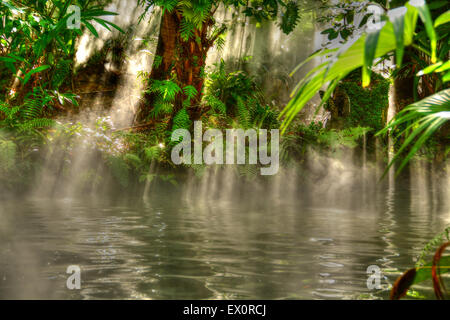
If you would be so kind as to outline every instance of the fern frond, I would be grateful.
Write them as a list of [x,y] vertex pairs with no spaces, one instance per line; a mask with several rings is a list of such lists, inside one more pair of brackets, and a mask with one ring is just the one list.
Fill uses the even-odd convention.
[[54,126],[55,122],[54,120],[46,118],[35,118],[37,119],[32,119],[19,124],[18,123],[18,128],[20,132],[30,131],[36,129],[48,128]]
[[187,41],[194,35],[195,27],[194,23],[185,19],[183,19],[180,26],[180,35],[182,39],[182,40]]
[[138,168],[142,165],[142,161],[137,154],[128,153],[124,155],[124,160],[128,163],[132,165],[133,167]]
[[189,129],[191,124],[191,121],[188,113],[185,107],[176,114],[173,120],[173,130],[180,129]]
[[189,100],[194,98],[198,95],[198,91],[197,90],[194,86],[190,85],[184,87],[183,91]]
[[220,113],[224,115],[227,113],[227,108],[224,102],[223,102],[219,99],[216,97],[212,95],[206,95],[204,98],[207,103],[213,110],[214,111]]
[[161,150],[159,146],[154,146],[146,148],[145,147],[144,151],[146,158],[150,161],[158,159]]
[[250,126],[250,115],[249,111],[242,98],[243,97],[237,96],[236,95],[237,106],[238,116],[239,122],[243,128],[249,128]]
[[177,93],[181,92],[181,89],[174,81],[170,80],[154,80],[151,85],[148,91],[148,92],[152,93],[156,93],[160,95],[163,100],[167,101],[173,101]]

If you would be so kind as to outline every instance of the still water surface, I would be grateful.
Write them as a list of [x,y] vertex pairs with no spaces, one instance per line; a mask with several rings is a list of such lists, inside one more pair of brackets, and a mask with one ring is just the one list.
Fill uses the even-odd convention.
[[[366,195],[381,201],[368,209],[361,206],[350,209],[291,202],[274,204],[269,201],[237,201],[203,204],[189,203],[163,192],[144,201],[138,198],[125,201],[92,201],[84,199],[31,199],[24,201],[3,200],[0,209],[0,298],[87,299],[332,299],[387,298],[389,286],[401,272],[413,266],[415,258],[425,242],[449,225],[450,217],[445,208],[424,202],[423,195],[414,196],[408,189],[390,194]],[[385,290],[368,291],[366,270],[369,265],[377,265],[385,271],[381,284]],[[69,265],[81,266],[81,290],[67,290],[66,285],[66,270]],[[420,296],[433,297],[431,287],[424,286],[418,289]]]

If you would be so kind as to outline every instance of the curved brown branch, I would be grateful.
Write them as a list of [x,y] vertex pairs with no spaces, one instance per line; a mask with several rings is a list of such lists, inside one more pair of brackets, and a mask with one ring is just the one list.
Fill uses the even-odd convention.
[[440,272],[439,262],[445,249],[450,245],[450,241],[442,245],[436,252],[433,258],[432,273],[432,277],[434,290],[436,297],[440,300],[444,300],[445,298],[445,292],[446,290]]
[[403,275],[396,280],[391,291],[390,295],[390,299],[393,300],[398,300],[405,296],[409,288],[413,283],[416,274],[416,270],[417,269],[413,268],[404,273]]

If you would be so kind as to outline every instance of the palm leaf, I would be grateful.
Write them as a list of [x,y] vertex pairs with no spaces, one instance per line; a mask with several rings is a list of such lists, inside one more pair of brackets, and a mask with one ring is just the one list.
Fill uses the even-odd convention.
[[418,150],[422,147],[426,140],[447,122],[450,120],[450,89],[446,89],[413,104],[402,110],[388,125],[388,126],[376,135],[384,134],[391,130],[398,129],[400,126],[407,125],[406,129],[395,136],[398,137],[403,134],[406,134],[406,139],[395,155],[393,159],[386,169],[385,174],[400,157],[407,148],[412,147],[402,161],[397,171],[397,175],[411,159]]
[[398,67],[401,67],[403,58],[404,50],[404,26],[405,20],[404,22],[406,7],[400,7],[395,9],[388,12],[390,21],[392,22],[396,38],[396,63]]
[[450,22],[450,10],[441,15],[435,20],[434,27],[437,28],[437,27],[446,23]]
[[[393,31],[399,28],[398,23],[395,29],[392,21],[387,21],[380,31],[378,37],[381,41],[376,41],[376,45],[375,54],[373,54],[375,39],[369,39],[368,51],[366,48],[366,41],[367,35],[363,34],[360,38],[349,42],[342,48],[333,54],[327,63],[323,66],[318,68],[312,76],[300,86],[296,88],[296,92],[293,93],[293,98],[281,113],[279,118],[283,118],[283,122],[281,126],[282,133],[284,133],[294,118],[303,108],[325,84],[333,86],[350,72],[364,65],[369,66],[367,55],[377,58],[383,56],[397,48],[398,36],[399,31]],[[392,19],[398,19],[398,15],[403,15],[403,43],[405,47],[412,43],[415,28],[418,16],[418,9],[407,4],[405,10],[397,12]],[[320,56],[317,52],[314,56]],[[323,101],[326,102],[327,95]],[[369,84],[366,79],[366,85]]]

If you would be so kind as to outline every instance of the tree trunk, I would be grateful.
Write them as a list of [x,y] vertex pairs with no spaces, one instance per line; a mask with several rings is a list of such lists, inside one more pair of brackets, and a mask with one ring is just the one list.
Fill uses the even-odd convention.
[[[184,91],[177,94],[174,103],[174,110],[169,120],[169,123],[180,109],[186,106],[191,117],[194,120],[199,118],[201,114],[201,99],[204,82],[204,71],[206,64],[207,52],[211,47],[215,39],[208,39],[208,33],[209,27],[213,24],[212,19],[208,22],[204,23],[201,28],[195,30],[195,34],[186,40],[182,38],[180,25],[183,17],[177,12],[165,12],[162,17],[155,61],[148,80],[149,85],[155,80],[174,80],[182,90],[188,86],[192,86],[197,90],[197,95],[188,101]],[[145,122],[154,105],[156,98],[155,93],[146,93],[137,115],[136,122],[140,123]]]
[[[394,80],[395,94],[395,99],[396,113],[400,112],[403,108],[410,104],[414,102],[414,94],[413,92],[414,88],[414,84],[415,72],[419,72],[415,70],[415,65],[412,65],[413,61],[408,53],[413,49],[407,48],[402,63],[403,67],[397,75]],[[404,66],[409,65],[406,67]]]
[[[190,107],[188,111],[190,113],[192,120],[197,120],[201,115],[201,102],[202,92],[204,84],[207,53],[211,46],[207,38],[207,33],[209,25],[205,23],[202,28],[195,31],[195,35],[186,41],[179,38],[179,53],[176,60],[175,66],[175,70],[180,87],[192,86],[196,89],[197,93],[190,101]],[[188,97],[184,94],[179,94],[175,103],[175,112],[179,111],[183,107],[183,103]]]
[[[150,85],[152,79],[165,80],[170,78],[170,72],[173,66],[174,62],[176,43],[177,33],[179,30],[179,23],[175,13],[165,12],[161,18],[160,29],[156,53],[151,73],[148,80]],[[145,93],[143,101],[139,107],[135,122],[139,123],[144,121],[148,117],[156,98],[154,93]]]

